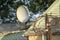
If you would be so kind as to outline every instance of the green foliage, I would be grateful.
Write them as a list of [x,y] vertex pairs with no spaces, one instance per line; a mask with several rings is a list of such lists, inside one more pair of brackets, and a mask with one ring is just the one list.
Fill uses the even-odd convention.
[[[42,9],[46,10],[54,1],[55,0],[30,0],[30,5],[27,6],[29,6],[29,10],[33,12],[34,13],[36,13]],[[48,7],[45,6],[48,4]]]
[[9,4],[10,6],[13,2],[13,0],[0,0],[0,14],[1,18],[6,17],[8,16],[9,12]]
[[41,6],[44,6],[39,4],[42,4],[43,1],[41,0],[31,0],[30,2],[30,6],[29,7],[30,11],[33,11],[31,12],[36,13],[40,10],[41,10]]
[[36,13],[42,9],[46,9],[48,7],[44,7],[48,4],[50,6],[54,0],[28,0],[31,2],[29,4],[25,4],[25,0],[23,3],[21,0],[17,2],[14,2],[17,0],[0,0],[0,14],[1,18],[6,17],[7,17],[10,11],[9,8],[10,10],[9,6],[10,7],[16,10],[20,5],[26,5],[29,9],[31,11],[34,13]]
[[24,5],[24,3],[20,1],[19,1],[15,3],[10,6],[13,7],[15,9],[17,9],[20,5]]

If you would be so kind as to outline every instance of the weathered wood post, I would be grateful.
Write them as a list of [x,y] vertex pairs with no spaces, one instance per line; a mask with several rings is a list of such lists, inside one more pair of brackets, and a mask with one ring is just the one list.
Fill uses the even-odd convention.
[[46,40],[52,40],[52,35],[50,25],[52,24],[49,22],[48,15],[46,13],[45,20],[45,26],[48,31],[47,32],[46,36]]

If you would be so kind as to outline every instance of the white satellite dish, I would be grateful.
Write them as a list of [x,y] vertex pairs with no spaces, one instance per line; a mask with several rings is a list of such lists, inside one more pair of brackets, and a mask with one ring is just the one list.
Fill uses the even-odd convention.
[[23,5],[23,6],[18,7],[17,11],[16,15],[17,13],[17,17],[20,22],[23,23],[27,22],[29,18],[29,11],[27,7]]

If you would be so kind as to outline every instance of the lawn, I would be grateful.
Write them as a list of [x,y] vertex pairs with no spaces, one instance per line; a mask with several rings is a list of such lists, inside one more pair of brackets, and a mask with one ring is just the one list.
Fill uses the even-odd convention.
[[23,34],[23,32],[18,32],[20,33],[11,33],[6,35],[2,34],[0,36],[0,40],[27,40],[27,38],[22,36]]

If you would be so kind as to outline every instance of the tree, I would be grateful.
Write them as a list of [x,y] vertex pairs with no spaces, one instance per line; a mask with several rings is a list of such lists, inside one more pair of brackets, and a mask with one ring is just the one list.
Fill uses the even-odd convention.
[[30,10],[34,13],[36,13],[42,9],[46,10],[55,0],[30,0],[30,5],[28,5]]
[[[9,15],[11,12],[15,12],[15,14],[17,9],[20,5],[26,5],[30,11],[32,11],[33,13],[36,13],[42,9],[45,10],[53,3],[54,0],[24,0],[22,1],[22,0],[17,1],[17,0],[0,0],[0,16],[2,19],[4,19],[4,17],[7,18],[8,16],[13,17],[13,16]],[[13,11],[9,9],[15,9]],[[46,5],[48,5],[47,7]],[[26,3],[27,2],[27,3]],[[14,11],[15,10],[15,11]]]
[[3,20],[3,17],[7,17],[9,12],[9,7],[13,2],[13,0],[0,0],[0,15]]

